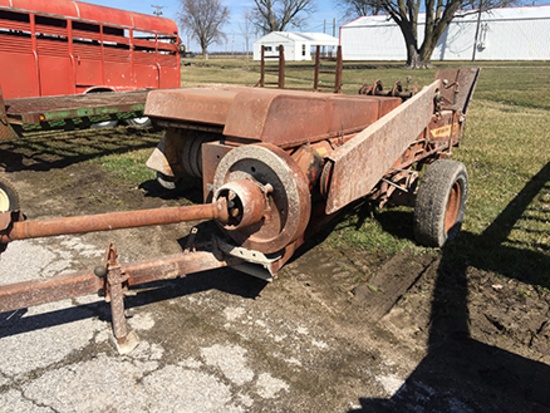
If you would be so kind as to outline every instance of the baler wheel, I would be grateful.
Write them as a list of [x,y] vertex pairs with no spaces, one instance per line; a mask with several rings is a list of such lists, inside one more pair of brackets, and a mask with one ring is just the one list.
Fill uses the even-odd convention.
[[416,198],[414,213],[414,231],[417,242],[423,245],[431,247],[442,247],[445,243],[458,235],[464,218],[468,189],[468,178],[465,166],[460,162],[449,160],[438,160],[429,166],[421,182]]
[[3,180],[0,183],[0,212],[3,212],[19,210],[20,206],[19,196],[15,188],[9,183]]

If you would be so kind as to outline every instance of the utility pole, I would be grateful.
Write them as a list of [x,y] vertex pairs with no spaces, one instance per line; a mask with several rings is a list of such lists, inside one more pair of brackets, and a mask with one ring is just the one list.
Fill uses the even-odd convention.
[[336,37],[336,18],[333,18],[333,25],[332,36],[335,37]]
[[483,0],[479,0],[479,7],[477,21],[475,36],[472,55],[472,62],[475,61],[478,41],[481,22],[481,17],[483,4]]
[[162,10],[164,7],[165,6],[156,5],[152,4],[151,7],[154,9],[153,14],[157,16],[162,16],[163,14]]

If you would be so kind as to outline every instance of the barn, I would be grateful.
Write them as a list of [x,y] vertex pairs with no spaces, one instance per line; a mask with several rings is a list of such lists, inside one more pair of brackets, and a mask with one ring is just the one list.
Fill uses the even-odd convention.
[[[432,55],[432,60],[472,60],[475,46],[475,60],[550,60],[550,5],[542,6],[503,8],[494,9],[482,12],[480,16],[476,13],[455,18],[441,37]],[[388,16],[365,16],[343,25],[340,29],[340,38],[344,60],[375,60],[383,61],[406,60],[406,48],[400,29]],[[423,38],[425,14],[420,14],[419,19],[418,31],[421,43]],[[476,32],[479,18],[479,33],[476,43]]]
[[277,32],[277,31],[268,34],[259,39],[254,42],[254,60],[261,60],[261,45],[265,46],[265,58],[271,58],[278,57],[279,53],[279,46],[283,44],[285,60],[289,61],[312,60],[312,47],[321,46],[324,54],[330,55],[334,54],[339,42],[337,38],[324,33]]

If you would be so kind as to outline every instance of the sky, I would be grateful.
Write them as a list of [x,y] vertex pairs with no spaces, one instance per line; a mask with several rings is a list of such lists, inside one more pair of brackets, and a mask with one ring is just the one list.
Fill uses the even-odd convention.
[[[244,34],[244,14],[247,10],[251,10],[254,4],[252,0],[221,0],[230,9],[230,20],[223,28],[227,37],[226,41],[221,44],[212,45],[209,49],[210,52],[222,51],[233,52],[241,52],[246,50],[246,44]],[[337,5],[338,0],[313,0],[316,5],[316,12],[309,17],[307,23],[298,31],[307,32],[324,32],[333,35],[333,21],[336,20],[335,34],[338,38],[338,28],[350,20],[344,16],[344,8]],[[128,0],[82,0],[86,2],[148,14],[152,14],[155,10],[154,6],[160,6],[163,16],[178,22],[178,15],[180,8],[181,0],[148,0],[144,1]],[[180,36],[189,51],[200,52],[199,44],[191,39],[180,25]],[[550,4],[550,0],[525,0],[524,4],[535,4],[539,5]],[[252,34],[248,50],[252,50],[252,44],[254,40],[254,34]]]
[[[253,0],[221,0],[230,9],[230,21],[222,28],[228,39],[221,44],[211,46],[208,51],[245,51],[244,22],[244,13],[252,8]],[[162,6],[163,17],[178,21],[178,13],[180,9],[181,0],[148,0],[144,1],[126,0],[81,0],[85,2],[148,14],[152,14],[155,10],[152,5]],[[343,8],[338,9],[334,4],[338,0],[314,0],[317,5],[317,11],[309,18],[307,24],[299,31],[306,32],[323,32],[325,27],[328,34],[333,34],[333,19],[336,19],[336,38],[338,34],[338,27],[350,20],[343,17]],[[197,42],[190,39],[180,25],[180,37],[190,51],[200,52]],[[249,48],[251,51],[254,36],[252,32]]]

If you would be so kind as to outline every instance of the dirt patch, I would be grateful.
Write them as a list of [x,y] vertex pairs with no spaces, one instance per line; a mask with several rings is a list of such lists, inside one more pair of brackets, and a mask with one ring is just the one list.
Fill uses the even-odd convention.
[[[187,321],[187,345],[196,346],[211,335],[238,334],[241,340],[251,340],[255,333],[252,328],[284,320],[292,325],[308,319],[308,330],[296,334],[326,337],[307,348],[289,349],[287,354],[265,360],[266,365],[280,365],[281,376],[302,392],[301,397],[310,403],[300,402],[300,394],[291,396],[275,410],[261,407],[250,411],[350,411],[356,412],[417,411],[487,412],[550,411],[550,400],[546,390],[550,387],[550,297],[546,289],[469,265],[467,257],[457,257],[446,250],[419,255],[407,250],[392,257],[356,251],[337,251],[320,242],[308,246],[281,271],[279,279],[270,285],[239,275],[197,275],[180,284],[169,284],[170,288],[146,294],[143,302],[133,300],[136,307],[160,300],[163,321],[156,327],[173,346],[165,356],[166,362],[177,360],[184,347],[182,333],[177,327],[183,318]],[[20,192],[23,209],[30,218],[39,218],[180,205],[191,201],[183,197],[169,197],[150,182],[134,185],[114,178],[85,157],[47,165],[47,155],[40,161],[44,168],[32,168],[38,161],[28,151],[11,147],[1,155],[10,157],[4,168]],[[174,225],[161,228],[149,228],[81,236],[88,243],[103,245],[114,239],[126,261],[166,255],[181,250],[178,240],[187,234],[190,225]],[[207,291],[220,304],[184,313],[168,301],[191,291]],[[243,299],[252,318],[250,331],[220,332],[216,317],[243,317],[241,313],[225,313]],[[293,351],[300,355],[308,373],[297,373],[288,367],[294,360]],[[270,353],[270,343],[259,340],[250,352]],[[97,265],[96,258],[82,256],[82,269]],[[201,311],[207,320],[214,320],[207,324],[201,321]],[[336,349],[329,353],[324,349],[330,346]],[[61,248],[67,244],[54,239]]]

